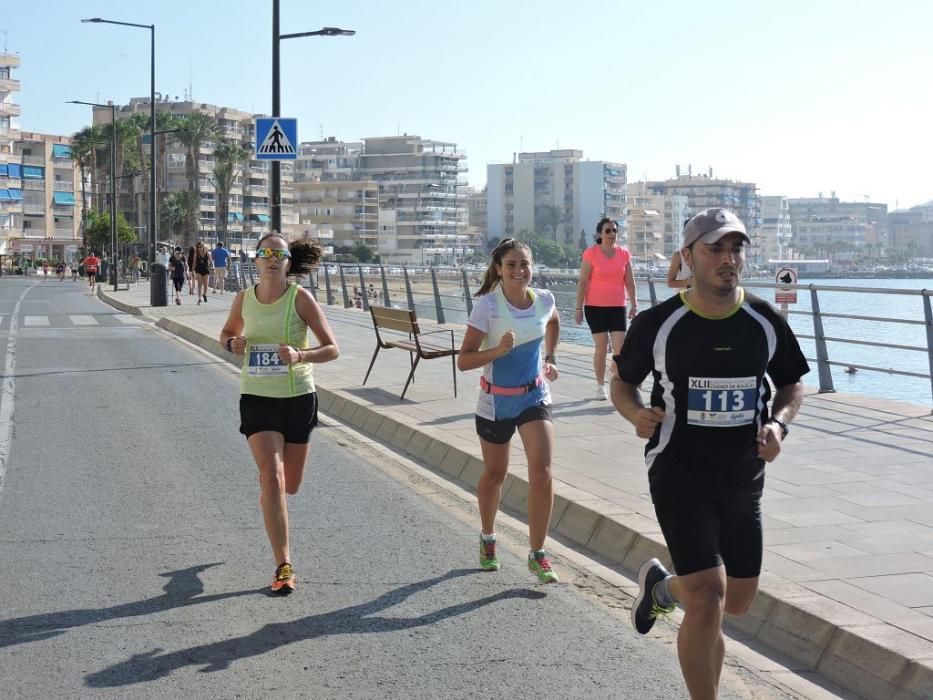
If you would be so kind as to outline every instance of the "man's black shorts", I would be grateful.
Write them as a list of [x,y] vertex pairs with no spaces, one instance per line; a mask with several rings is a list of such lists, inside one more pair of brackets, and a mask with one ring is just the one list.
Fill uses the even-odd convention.
[[608,307],[588,305],[584,307],[584,316],[592,334],[611,332],[626,332],[627,328],[627,306],[614,306]]
[[255,433],[269,431],[281,433],[284,437],[286,443],[299,444],[308,444],[313,427],[318,426],[318,403],[316,393],[311,393],[289,398],[275,398],[244,394],[240,398],[240,411],[241,419],[240,432],[248,438]]
[[760,574],[763,549],[760,497],[743,495],[725,499],[707,499],[696,496],[679,496],[669,499],[654,499],[655,511],[678,575],[686,575],[725,565],[727,576],[735,578],[754,578]]
[[526,423],[538,420],[552,421],[551,414],[551,406],[540,403],[526,409],[515,418],[495,420],[493,421],[476,415],[476,431],[480,438],[488,442],[496,444],[504,444],[509,442],[517,428]]

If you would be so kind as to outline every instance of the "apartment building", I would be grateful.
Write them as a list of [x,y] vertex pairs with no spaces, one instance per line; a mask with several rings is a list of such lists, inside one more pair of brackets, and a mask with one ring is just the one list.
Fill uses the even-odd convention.
[[465,154],[457,148],[457,143],[426,139],[416,135],[397,136],[364,138],[358,179],[375,181],[378,186],[380,207],[394,210],[394,236],[379,237],[379,253],[386,262],[422,264],[452,264],[466,256],[473,255],[478,243],[470,237],[467,229],[468,221]]
[[299,145],[293,188],[300,229],[309,236],[337,247],[348,247],[363,244],[375,249],[379,249],[379,187],[373,179],[360,179],[360,158],[362,151],[362,142],[341,142],[332,136],[322,141],[304,142]]
[[870,246],[880,252],[888,247],[887,204],[866,201],[858,202],[842,202],[832,191],[829,197],[824,197],[821,192],[816,198],[792,198],[788,200],[794,247],[799,250],[804,248],[825,249],[829,246],[847,246],[853,249]]
[[757,262],[762,259],[760,249],[761,201],[756,183],[715,178],[711,168],[707,173],[694,175],[689,165],[687,175],[682,175],[679,164],[675,169],[676,177],[661,181],[648,181],[646,184],[648,192],[656,194],[675,194],[687,196],[688,214],[693,215],[706,208],[721,207],[733,212],[743,221],[752,243],[748,258],[749,262]]
[[928,205],[919,205],[906,210],[896,210],[888,213],[888,226],[890,238],[889,245],[889,251],[909,252],[912,257],[919,258],[933,258],[933,219]]
[[479,191],[472,188],[467,188],[466,192],[467,196],[468,216],[468,230],[471,236],[474,240],[483,241],[487,241],[488,221],[486,187]]
[[0,51],[0,252],[4,265],[21,264],[23,260],[59,260],[68,262],[78,254],[81,238],[80,194],[81,188],[80,173],[72,157],[69,137],[21,131],[20,122],[20,107],[13,100],[21,85],[13,76],[13,71],[20,66],[19,56]]
[[[230,193],[226,244],[230,247],[250,246],[270,230],[270,162],[249,157],[241,166]],[[249,113],[230,107],[218,106],[192,101],[173,101],[157,95],[156,111],[182,116],[196,112],[206,114],[215,119],[220,129],[220,138],[238,143],[250,154],[254,154],[255,118],[267,115]],[[213,242],[219,238],[222,227],[217,217],[218,203],[213,171],[214,163],[213,153],[219,139],[203,142],[198,155],[198,179],[201,196],[196,237]],[[159,137],[165,140],[164,153],[159,153],[162,162],[157,163],[159,197],[161,201],[167,194],[188,189],[185,147],[177,140],[168,135]],[[292,187],[294,169],[291,163],[282,162],[282,232],[291,239],[301,234]],[[150,114],[149,97],[131,99],[128,105],[117,106],[117,119],[137,113]],[[139,226],[144,227],[148,221],[148,198],[141,196],[134,211],[125,212],[129,221],[140,221]],[[93,108],[94,123],[110,124],[110,108]],[[136,191],[141,191],[143,184],[137,183]],[[168,237],[159,233],[160,240]]]
[[790,206],[788,198],[780,195],[761,196],[761,253],[763,261],[778,260],[790,259],[793,241],[793,233],[790,215]]
[[660,194],[649,193],[646,182],[637,182],[626,185],[626,203],[624,220],[621,222],[625,235],[624,239],[634,258],[641,264],[653,267],[666,262],[670,255],[681,247],[683,223],[688,217],[688,198],[684,195],[668,193]]
[[[21,181],[21,162],[13,156],[15,142],[19,135],[20,106],[16,101],[16,95],[20,88],[20,81],[14,78],[14,72],[20,65],[20,58],[16,55],[2,50],[0,54],[0,255],[8,255],[11,249],[10,238],[16,238],[15,232],[20,232],[22,225]],[[11,163],[16,166],[16,172],[20,174],[19,178],[9,178],[9,167]],[[8,191],[12,188],[16,190],[15,196]]]
[[605,161],[583,161],[583,151],[576,149],[561,149],[544,152],[525,152],[514,155],[512,163],[487,165],[487,234],[490,239],[517,236],[525,231],[553,239],[566,245],[577,245],[582,230],[588,233],[595,230],[596,223],[605,216],[617,220],[623,219],[625,206],[626,164]]

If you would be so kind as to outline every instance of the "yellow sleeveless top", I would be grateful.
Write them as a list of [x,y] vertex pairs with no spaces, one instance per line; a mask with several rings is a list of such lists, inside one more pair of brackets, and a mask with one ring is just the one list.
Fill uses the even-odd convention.
[[299,363],[289,366],[279,360],[277,350],[280,343],[303,349],[309,348],[307,324],[295,310],[295,299],[300,287],[296,284],[291,284],[280,298],[271,304],[263,304],[256,298],[255,287],[249,288],[244,294],[242,313],[244,324],[243,334],[247,342],[241,370],[241,393],[272,398],[289,398],[315,392],[312,363]]

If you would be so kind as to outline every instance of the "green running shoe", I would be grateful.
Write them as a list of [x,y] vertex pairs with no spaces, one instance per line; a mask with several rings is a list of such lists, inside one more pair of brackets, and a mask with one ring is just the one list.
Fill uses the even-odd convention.
[[481,537],[480,541],[479,562],[482,569],[488,571],[495,571],[499,570],[501,566],[496,551],[496,541],[486,542]]
[[531,573],[535,574],[540,582],[545,583],[555,583],[560,582],[557,575],[553,570],[549,558],[544,550],[539,550],[530,554],[528,560],[528,568]]

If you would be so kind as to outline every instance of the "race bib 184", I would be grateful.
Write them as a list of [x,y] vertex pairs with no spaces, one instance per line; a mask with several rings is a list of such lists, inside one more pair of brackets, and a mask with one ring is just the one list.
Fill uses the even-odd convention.
[[288,365],[281,360],[278,354],[278,344],[258,344],[250,346],[249,350],[247,372],[251,376],[263,376],[288,374]]
[[728,427],[751,424],[754,420],[758,395],[757,377],[743,377],[714,378],[702,377],[690,377],[688,387],[687,423],[691,425],[715,427]]

